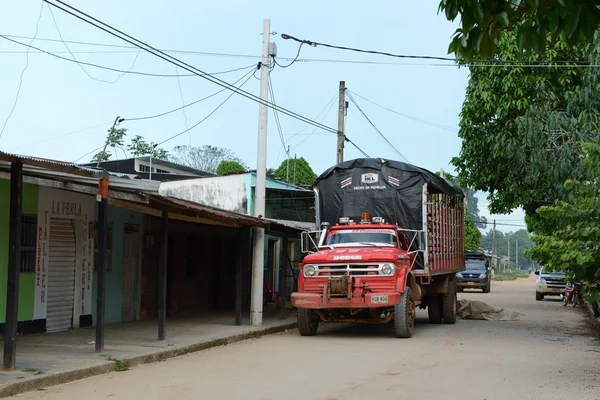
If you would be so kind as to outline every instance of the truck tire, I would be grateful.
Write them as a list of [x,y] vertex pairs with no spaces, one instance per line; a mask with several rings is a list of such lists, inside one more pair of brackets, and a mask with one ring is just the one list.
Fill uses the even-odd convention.
[[442,310],[443,324],[455,324],[457,319],[457,301],[456,286],[456,282],[453,278],[449,278],[447,292],[441,295]]
[[488,282],[486,286],[483,289],[483,293],[490,293],[491,287],[491,282]]
[[536,291],[536,293],[535,297],[536,301],[540,301],[544,299],[544,295],[543,294]]
[[429,320],[429,323],[434,324],[441,324],[443,321],[441,300],[440,296],[436,294],[437,295],[430,296],[427,307]]
[[415,306],[414,301],[412,298],[411,288],[407,286],[401,295],[401,302],[394,306],[395,311],[394,322],[396,337],[401,338],[408,338],[412,337],[414,327],[415,315]]
[[301,336],[312,336],[316,335],[318,328],[319,324],[319,320],[315,314],[312,309],[306,309],[298,308],[297,318],[298,326]]

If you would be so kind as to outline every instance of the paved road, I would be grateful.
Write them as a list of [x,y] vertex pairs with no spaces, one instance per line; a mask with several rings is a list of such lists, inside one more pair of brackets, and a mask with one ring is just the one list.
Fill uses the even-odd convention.
[[413,338],[406,340],[395,339],[390,328],[355,325],[334,325],[322,327],[318,336],[303,338],[295,331],[189,355],[119,373],[114,373],[18,396],[19,399],[143,399],[278,399],[341,399],[459,399],[463,400],[528,399],[570,399],[585,400],[600,399],[600,347],[587,325],[589,318],[584,313],[553,300],[535,302],[533,280],[495,283],[490,294],[462,293],[458,297],[485,301],[491,305],[515,310],[525,314],[516,322],[460,321],[454,326],[427,324],[426,313],[420,312]]

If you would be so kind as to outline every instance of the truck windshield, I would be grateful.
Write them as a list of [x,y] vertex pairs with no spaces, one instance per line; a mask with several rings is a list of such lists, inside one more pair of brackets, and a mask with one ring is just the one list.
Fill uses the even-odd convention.
[[356,229],[351,230],[334,231],[327,237],[326,245],[331,246],[374,246],[390,246],[397,247],[397,238],[394,230]]

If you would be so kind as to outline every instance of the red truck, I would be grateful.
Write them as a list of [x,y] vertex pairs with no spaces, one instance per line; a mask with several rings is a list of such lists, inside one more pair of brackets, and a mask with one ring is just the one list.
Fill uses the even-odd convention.
[[406,163],[382,159],[357,159],[338,164],[324,172],[314,184],[317,225],[322,229],[317,232],[303,232],[301,244],[303,252],[308,253],[299,268],[298,291],[291,295],[292,304],[298,309],[298,325],[302,336],[316,335],[320,322],[357,322],[384,324],[393,323],[397,337],[408,338],[413,334],[416,307],[427,308],[430,322],[452,324],[456,323],[457,305],[455,274],[465,269],[464,248],[464,225],[465,215],[464,194],[461,188],[426,170]]

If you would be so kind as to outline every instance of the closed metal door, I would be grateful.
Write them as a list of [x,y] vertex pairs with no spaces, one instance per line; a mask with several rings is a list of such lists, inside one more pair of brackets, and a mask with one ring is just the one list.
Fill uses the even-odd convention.
[[60,219],[51,219],[50,224],[50,245],[49,254],[47,308],[46,327],[47,332],[65,331],[72,328],[74,307],[75,291],[76,257],[76,242],[73,224],[72,220]]

